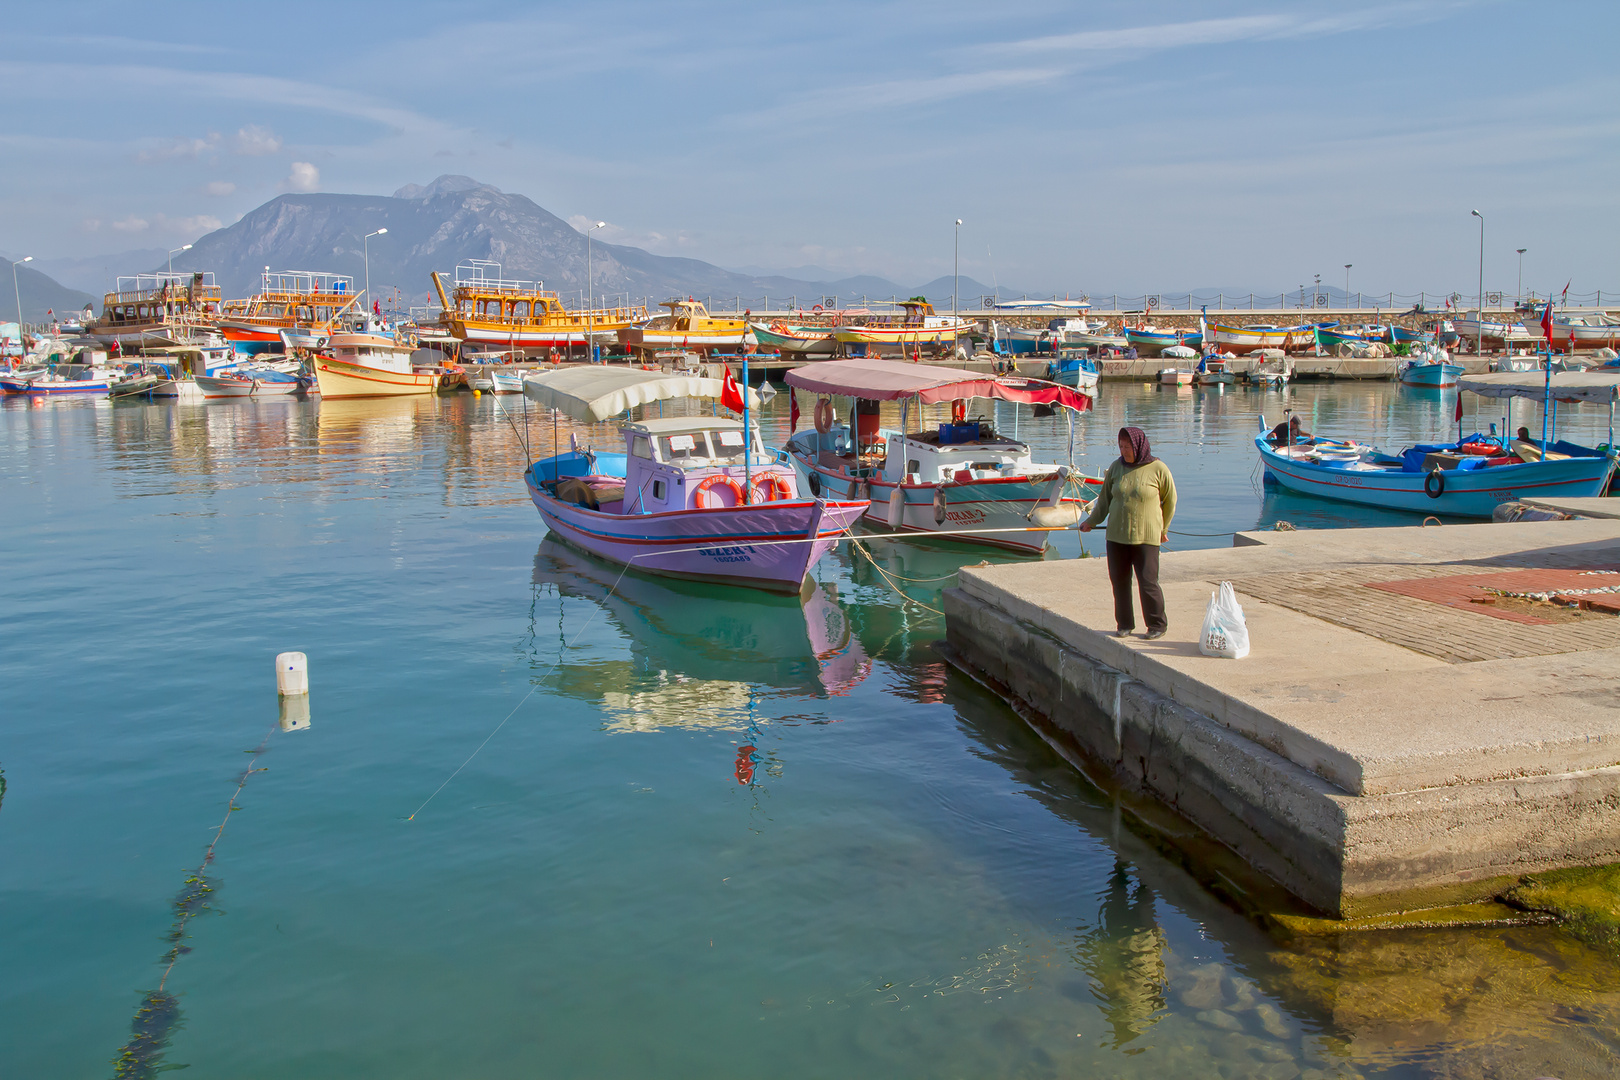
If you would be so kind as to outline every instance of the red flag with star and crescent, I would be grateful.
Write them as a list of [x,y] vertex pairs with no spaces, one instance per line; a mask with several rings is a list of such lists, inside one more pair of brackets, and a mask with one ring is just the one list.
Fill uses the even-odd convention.
[[1544,308],[1540,323],[1545,338],[1550,345],[1552,343],[1553,327],[1552,303],[1550,297]]
[[720,401],[723,407],[739,413],[744,412],[745,404],[742,393],[737,382],[734,377],[728,365],[725,370]]
[[797,400],[796,394],[789,390],[790,402],[790,434],[796,432],[797,425],[800,419],[800,411]]

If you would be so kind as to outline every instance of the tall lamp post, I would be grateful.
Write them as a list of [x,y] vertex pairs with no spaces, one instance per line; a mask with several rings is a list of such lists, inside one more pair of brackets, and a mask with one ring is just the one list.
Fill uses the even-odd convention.
[[171,280],[173,275],[172,264],[172,254],[181,253],[192,249],[193,244],[187,244],[178,248],[170,250],[168,254],[167,271]]
[[1478,297],[1479,304],[1476,343],[1476,355],[1482,355],[1482,346],[1484,315],[1483,271],[1484,229],[1484,219],[1482,214],[1476,209],[1471,211],[1471,215],[1480,218],[1480,241]]
[[17,308],[18,342],[19,352],[21,355],[23,316],[20,301],[20,286],[18,285],[17,266],[33,260],[31,255],[18,260],[12,261],[12,265],[14,281],[14,292]]
[[365,293],[367,299],[371,299],[369,280],[369,240],[370,236],[385,235],[388,231],[385,226],[375,231],[365,234],[363,241],[365,268]]
[[1343,264],[1346,271],[1345,303],[1348,307],[1350,291],[1349,289],[1350,281],[1350,271],[1353,264]]
[[[599,221],[587,230],[588,282],[588,300],[587,323],[588,327],[586,336],[587,354],[588,359],[595,360],[593,335],[594,329],[594,282],[592,252],[592,234],[596,231],[605,227],[605,222]],[[747,437],[745,432],[745,443]]]
[[959,282],[959,246],[961,219],[955,219],[955,243],[953,253],[953,323],[959,320],[959,302],[958,298]]
[[1522,302],[1523,298],[1522,287],[1522,266],[1523,256],[1527,250],[1526,248],[1516,249],[1518,257],[1518,273],[1517,298]]

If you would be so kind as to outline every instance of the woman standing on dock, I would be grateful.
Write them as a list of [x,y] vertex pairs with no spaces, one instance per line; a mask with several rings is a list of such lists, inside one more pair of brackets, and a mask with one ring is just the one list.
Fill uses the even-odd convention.
[[1149,641],[1163,636],[1168,626],[1163,595],[1158,580],[1160,545],[1166,542],[1176,503],[1175,484],[1167,465],[1152,456],[1148,437],[1139,427],[1126,427],[1119,430],[1120,458],[1110,466],[1090,516],[1079,528],[1087,533],[1107,518],[1106,545],[1109,575],[1114,595],[1117,636],[1125,636],[1136,627],[1130,591],[1132,571],[1136,576]]

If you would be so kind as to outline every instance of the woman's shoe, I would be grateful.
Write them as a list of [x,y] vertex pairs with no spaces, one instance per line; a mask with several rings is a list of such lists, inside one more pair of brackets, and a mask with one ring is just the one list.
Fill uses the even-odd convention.
[[1162,637],[1166,634],[1166,629],[1150,629],[1145,635],[1145,640],[1154,640]]
[[1117,638],[1121,638],[1129,636],[1133,631],[1133,629],[1117,629],[1113,635]]

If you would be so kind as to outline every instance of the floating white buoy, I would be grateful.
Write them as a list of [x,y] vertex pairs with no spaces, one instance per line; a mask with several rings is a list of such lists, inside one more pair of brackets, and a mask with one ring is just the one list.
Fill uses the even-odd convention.
[[307,695],[309,691],[307,656],[301,652],[287,652],[276,655],[276,677],[278,694],[285,696]]
[[282,696],[279,700],[280,709],[279,724],[282,731],[287,732],[308,729],[311,725],[309,696],[305,694],[290,696]]

